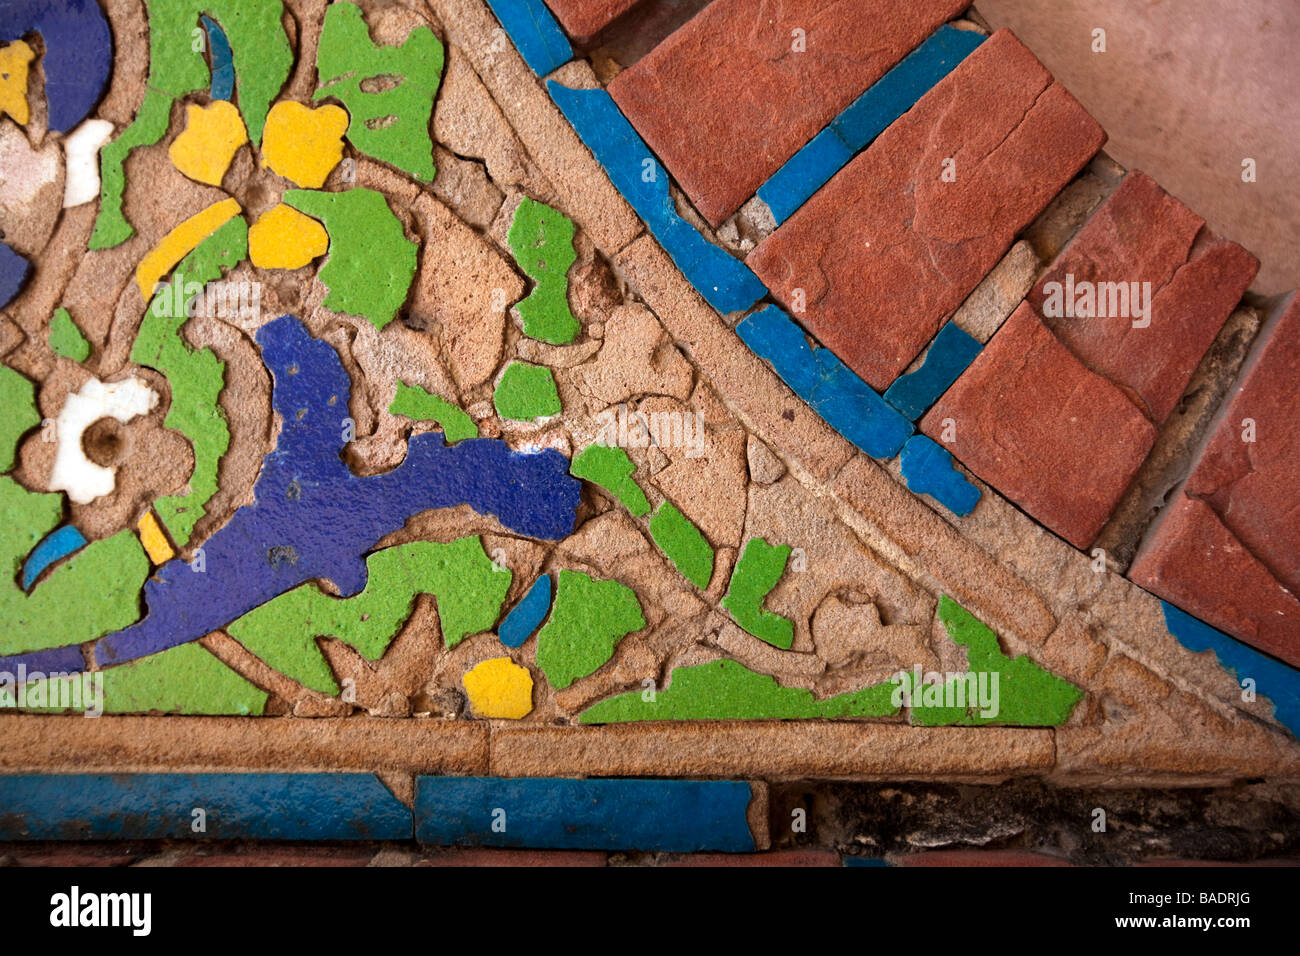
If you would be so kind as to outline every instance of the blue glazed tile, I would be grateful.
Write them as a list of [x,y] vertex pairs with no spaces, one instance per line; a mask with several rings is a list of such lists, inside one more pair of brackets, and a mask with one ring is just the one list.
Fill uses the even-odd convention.
[[85,546],[86,540],[80,531],[73,525],[63,525],[43,538],[30,553],[24,564],[22,574],[22,589],[28,590],[39,575],[50,565]]
[[5,45],[31,31],[40,32],[45,49],[42,61],[49,112],[49,128],[62,133],[75,126],[90,113],[102,95],[111,70],[112,48],[109,26],[97,0],[5,0],[0,25],[0,45]]
[[787,219],[859,151],[863,149],[978,46],[985,38],[980,34],[943,25],[919,47],[861,95],[822,131],[759,188],[758,195],[770,208],[778,225]]
[[0,308],[6,305],[19,293],[31,269],[29,261],[7,245],[0,243]]
[[[338,840],[406,840],[412,836],[412,814],[373,774],[285,773],[216,774],[101,774],[0,776],[0,840],[191,839]],[[195,808],[204,810],[206,832],[194,832]]]
[[914,430],[914,426],[846,366],[828,349],[810,347],[803,331],[778,307],[770,306],[738,323],[737,334],[753,352],[770,363],[781,378],[829,424],[848,440],[872,457],[887,459],[897,454]]
[[208,45],[211,58],[211,74],[210,95],[213,100],[224,100],[228,101],[232,99],[234,79],[234,68],[231,48],[227,37],[222,28],[213,20],[205,15],[200,18],[208,34]]
[[958,516],[966,516],[974,509],[981,496],[980,490],[955,468],[951,454],[926,436],[918,435],[908,440],[901,453],[900,461],[903,477],[909,489],[918,494],[928,494]]
[[914,371],[899,377],[884,394],[884,399],[913,421],[919,419],[957,379],[972,362],[982,349],[981,342],[949,321],[940,330],[931,344],[920,367]]
[[1288,728],[1295,737],[1300,738],[1300,672],[1224,634],[1167,602],[1161,601],[1168,631],[1183,645],[1194,652],[1213,651],[1221,665],[1240,679],[1250,678],[1254,680],[1257,693],[1270,699],[1275,706],[1274,717]]
[[[94,660],[101,665],[126,662],[197,639],[300,584],[316,578],[328,579],[344,598],[362,591],[368,578],[364,557],[382,537],[401,528],[409,517],[424,510],[468,504],[482,515],[495,515],[511,532],[530,537],[557,540],[573,532],[582,483],[569,474],[569,461],[553,448],[534,453],[514,452],[500,439],[466,439],[448,447],[440,431],[412,436],[403,464],[387,473],[357,478],[340,457],[344,443],[342,424],[349,406],[350,380],[331,345],[312,337],[300,321],[287,314],[258,329],[256,336],[264,362],[273,375],[272,405],[284,422],[275,448],[264,458],[251,505],[243,506],[203,544],[204,570],[199,573],[178,557],[158,567],[143,588],[147,616],[127,628],[105,636],[93,646]],[[38,653],[43,661],[52,652],[81,671],[79,647]],[[0,663],[33,665],[32,655],[16,655]]]
[[543,573],[536,581],[525,596],[509,613],[499,628],[498,635],[503,645],[513,648],[522,645],[541,624],[550,608],[552,593],[551,578]]
[[573,52],[569,41],[542,0],[488,0],[490,7],[529,67],[539,76],[546,76],[573,58]]
[[745,782],[630,779],[419,777],[416,784],[415,813],[415,838],[423,844],[568,849],[636,850],[670,852],[720,851],[751,852],[756,848],[745,815],[752,796],[750,786]]
[[890,865],[885,859],[881,858],[854,856],[843,856],[842,861],[843,867],[860,868],[886,868]]
[[550,81],[547,86],[555,102],[603,167],[618,190],[631,205],[691,284],[712,307],[723,314],[747,309],[767,293],[763,285],[745,264],[705,239],[692,225],[678,215],[669,192],[669,176],[605,90],[571,89]]

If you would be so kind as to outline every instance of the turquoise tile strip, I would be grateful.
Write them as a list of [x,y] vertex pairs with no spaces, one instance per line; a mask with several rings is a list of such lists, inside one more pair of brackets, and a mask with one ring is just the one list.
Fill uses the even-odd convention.
[[1258,694],[1269,698],[1275,706],[1274,717],[1300,739],[1300,672],[1224,634],[1171,604],[1161,601],[1167,629],[1182,645],[1195,652],[1213,651],[1221,665],[1241,680],[1252,679]]
[[669,175],[605,90],[571,89],[550,80],[547,86],[553,99],[607,173],[616,188],[631,205],[691,284],[712,307],[723,314],[747,309],[767,293],[765,287],[745,264],[705,239],[690,223],[678,215],[669,191]]
[[740,321],[736,328],[737,334],[753,352],[770,363],[779,376],[822,418],[853,444],[872,457],[888,460],[897,454],[914,431],[914,426],[828,349],[811,347],[803,331],[778,307],[770,306]]
[[566,36],[542,0],[488,0],[489,5],[527,64],[538,76],[546,76],[573,58],[573,50]]
[[775,173],[758,190],[758,195],[770,208],[778,224],[784,222],[836,173],[976,48],[985,38],[979,33],[943,25],[907,57],[867,90]]

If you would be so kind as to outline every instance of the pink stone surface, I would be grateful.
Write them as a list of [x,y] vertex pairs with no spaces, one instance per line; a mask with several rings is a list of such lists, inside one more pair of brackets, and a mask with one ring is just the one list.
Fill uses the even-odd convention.
[[642,0],[545,0],[547,5],[568,34],[575,39],[583,40],[591,38]]
[[[617,76],[608,86],[609,93],[706,219],[717,226],[750,198],[764,181],[866,89],[945,22],[965,10],[968,0],[715,0],[637,63]],[[807,49],[795,53],[795,30],[802,30]]]
[[[1054,532],[1081,549],[1092,543],[1155,441],[1156,430],[1135,405],[1114,385],[1089,370],[1045,328],[1029,305],[1023,302],[960,378],[922,420],[921,430],[946,448],[969,469]],[[955,440],[944,442],[946,420],[951,418]]]
[[[1158,426],[1176,405],[1195,369],[1252,280],[1260,264],[1249,252],[1204,230],[1204,220],[1168,194],[1144,173],[1133,171],[1073,239],[1028,298],[1052,331],[1083,363],[1119,386]],[[1048,315],[1048,284],[1077,290],[1104,289],[1103,283],[1124,284],[1130,292],[1150,282],[1149,316],[1137,318],[1131,296],[1123,315],[1101,315],[1124,301],[1103,293],[1106,305],[1090,315]],[[1059,313],[1065,295],[1059,294],[1050,302],[1053,313]]]
[[[1010,32],[995,33],[752,252],[747,261],[780,302],[819,339],[878,391],[886,389],[930,340],[943,322],[1005,253],[1016,236],[1101,148],[1106,136],[1100,127]],[[946,182],[945,169],[956,173]]]
[[1161,520],[1130,573],[1134,581],[1204,621],[1300,667],[1300,542],[1300,419],[1297,415],[1300,375],[1300,297],[1294,297],[1282,314],[1261,333],[1262,341],[1183,490],[1184,499]]

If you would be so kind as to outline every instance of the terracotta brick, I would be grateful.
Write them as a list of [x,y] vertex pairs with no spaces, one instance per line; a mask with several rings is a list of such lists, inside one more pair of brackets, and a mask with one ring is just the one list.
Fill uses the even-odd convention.
[[[1047,327],[1088,367],[1118,385],[1157,426],[1169,416],[1200,361],[1258,271],[1258,260],[1239,245],[1219,238],[1204,229],[1204,220],[1165,192],[1145,174],[1134,170],[1089,220],[1028,297]],[[1065,290],[1092,290],[1102,283],[1121,284],[1129,290],[1150,282],[1151,299],[1145,327],[1136,326],[1132,298],[1124,314],[1102,316],[1101,295],[1090,314],[1064,316]],[[1124,302],[1111,303],[1107,294],[1104,312]],[[1048,285],[1054,285],[1055,297],[1048,299]]]
[[876,390],[884,390],[913,360],[942,324],[1009,249],[1014,239],[1097,152],[1106,138],[1099,125],[1010,32],[998,31],[953,70],[755,250],[747,262],[788,310]]
[[839,855],[833,851],[809,849],[791,849],[749,854],[700,853],[681,856],[664,864],[673,867],[838,867],[842,864]]
[[1179,494],[1161,517],[1160,522],[1134,562],[1129,576],[1135,583],[1216,628],[1300,668],[1300,602],[1232,533],[1208,503]]
[[366,867],[375,855],[373,850],[368,848],[332,847],[254,846],[245,849],[196,853],[183,857],[175,862],[174,866],[186,868],[310,867]]
[[419,867],[603,867],[607,865],[607,854],[601,851],[544,850],[473,847],[446,848],[429,855],[415,864]]
[[[763,182],[866,89],[943,23],[963,11],[970,0],[914,0],[908,3],[878,0],[715,0],[639,62],[614,78],[607,90],[705,218],[716,227],[755,193]],[[793,51],[795,29],[805,31],[806,51]]]
[[641,1],[639,0],[544,0],[565,30],[572,37],[579,40],[588,40]]
[[1295,297],[1261,334],[1263,338],[1180,495],[1166,511],[1135,560],[1130,576],[1135,582],[1209,624],[1294,665],[1300,665],[1300,505],[1300,420],[1296,415],[1296,373],[1300,366],[1300,297]]
[[1115,385],[1087,369],[1039,320],[1030,305],[1022,304],[962,376],[921,422],[924,433],[943,442],[946,418],[954,421],[955,438],[945,446],[970,470],[1053,531],[1081,549],[1093,542],[1155,441],[1156,429]]

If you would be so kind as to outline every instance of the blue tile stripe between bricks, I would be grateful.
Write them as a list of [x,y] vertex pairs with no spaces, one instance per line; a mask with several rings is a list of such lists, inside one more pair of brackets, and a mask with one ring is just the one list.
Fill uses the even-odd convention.
[[941,396],[971,364],[984,347],[979,341],[952,322],[948,322],[940,330],[927,349],[921,366],[895,380],[884,393],[884,399],[913,421],[918,420]]
[[571,60],[574,54],[568,39],[542,0],[488,0],[489,6],[529,67],[539,76],[545,76]]
[[1195,652],[1213,651],[1221,665],[1240,680],[1248,678],[1254,680],[1257,694],[1267,697],[1274,703],[1274,717],[1289,729],[1293,736],[1300,738],[1300,671],[1295,669],[1236,640],[1167,602],[1161,601],[1168,631],[1184,646]]
[[613,184],[642,219],[685,277],[714,309],[724,314],[748,309],[766,294],[766,288],[745,264],[706,239],[676,211],[669,189],[669,175],[604,89],[572,89],[549,80],[547,87],[554,101],[605,170]]
[[[409,840],[413,829],[411,812],[372,774],[215,773],[211,774],[93,774],[0,776],[0,840],[232,839],[293,840]],[[203,810],[206,832],[194,832],[195,810]]]
[[853,444],[872,457],[886,460],[895,456],[914,431],[914,426],[828,349],[810,347],[804,332],[777,306],[769,306],[743,320],[736,327],[737,334],[756,355],[769,362],[780,377],[822,418]]
[[719,851],[724,852],[753,852],[756,847],[745,815],[753,794],[748,783],[733,781],[611,779],[419,777],[415,785],[416,839],[422,844],[525,848],[631,850],[671,852]]
[[837,172],[977,47],[985,39],[981,34],[944,25],[865,92],[777,171],[758,190],[758,195],[769,207],[778,224],[783,223]]

